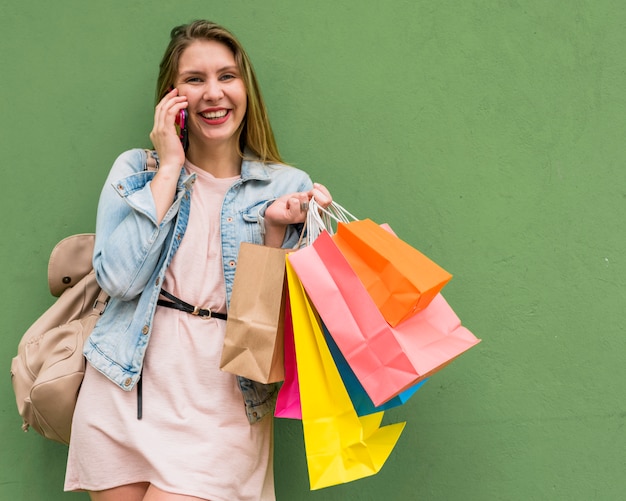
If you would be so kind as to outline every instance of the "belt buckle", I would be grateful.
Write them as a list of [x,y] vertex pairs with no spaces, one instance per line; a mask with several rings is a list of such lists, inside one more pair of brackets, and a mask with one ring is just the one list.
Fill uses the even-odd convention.
[[[209,309],[204,309],[197,306],[194,306],[194,310],[190,313],[193,315],[198,316],[203,319],[207,319],[211,318],[212,314],[211,310]],[[208,312],[208,314],[206,313],[204,312]]]

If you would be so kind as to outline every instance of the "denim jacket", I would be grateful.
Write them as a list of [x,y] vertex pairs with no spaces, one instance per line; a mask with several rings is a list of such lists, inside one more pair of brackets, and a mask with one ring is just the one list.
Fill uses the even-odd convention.
[[[175,198],[162,221],[158,224],[150,183],[156,172],[147,170],[149,154],[159,163],[155,153],[135,148],[120,155],[111,169],[99,200],[93,262],[98,283],[111,297],[105,311],[85,344],[84,353],[89,363],[124,390],[130,391],[140,378],[146,348],[149,343],[156,306],[165,273],[184,236],[188,220],[195,174],[187,175],[182,168]],[[243,159],[240,178],[227,190],[221,212],[221,232],[222,254],[227,301],[230,301],[240,242],[263,243],[263,215],[266,207],[280,195],[311,190],[312,184],[307,174],[292,167]],[[256,422],[273,409],[278,388],[276,384],[267,385],[237,377],[250,423]],[[289,226],[282,247],[291,248],[298,244],[299,227]]]

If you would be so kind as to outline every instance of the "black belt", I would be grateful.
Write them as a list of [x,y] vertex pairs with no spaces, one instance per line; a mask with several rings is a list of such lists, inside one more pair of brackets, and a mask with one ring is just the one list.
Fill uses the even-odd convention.
[[209,309],[205,309],[189,304],[166,291],[162,289],[159,293],[171,301],[162,300],[164,299],[158,299],[157,305],[175,309],[197,316],[207,319],[210,318],[215,318],[223,320],[227,320],[227,314],[223,313],[213,312]]

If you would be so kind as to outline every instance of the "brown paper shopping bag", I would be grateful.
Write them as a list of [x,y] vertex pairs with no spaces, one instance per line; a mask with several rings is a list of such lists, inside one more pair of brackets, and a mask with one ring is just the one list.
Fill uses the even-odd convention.
[[222,370],[263,383],[281,382],[284,378],[283,353],[283,332],[285,301],[285,255],[293,249],[279,249],[243,242],[240,247],[238,261],[228,313],[224,343],[220,366]]

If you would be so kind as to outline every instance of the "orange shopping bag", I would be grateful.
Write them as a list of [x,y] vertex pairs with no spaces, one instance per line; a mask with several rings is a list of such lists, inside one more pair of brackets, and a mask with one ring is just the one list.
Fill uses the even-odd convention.
[[407,243],[369,219],[345,223],[339,222],[333,240],[365,287],[384,317],[390,325],[395,326],[425,308],[451,279],[452,275]]

